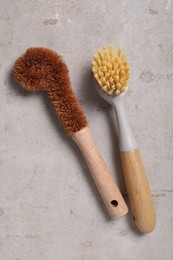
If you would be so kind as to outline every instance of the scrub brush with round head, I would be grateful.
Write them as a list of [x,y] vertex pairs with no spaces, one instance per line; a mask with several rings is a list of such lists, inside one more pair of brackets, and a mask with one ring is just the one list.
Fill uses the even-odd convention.
[[92,70],[96,81],[96,88],[101,97],[111,104],[115,110],[119,134],[119,145],[121,158],[124,174],[125,182],[133,216],[137,226],[143,233],[151,232],[154,228],[156,223],[156,219],[154,207],[150,190],[149,185],[136,142],[126,116],[124,108],[124,100],[128,90],[129,78],[130,76],[128,63],[121,49],[118,49],[115,54],[114,49],[111,45],[110,47],[104,47],[103,50],[98,50],[98,53],[94,57]]
[[46,48],[29,48],[24,55],[18,58],[14,66],[14,71],[15,77],[22,87],[29,91],[34,92],[40,90],[47,91],[48,96],[54,108],[56,114],[60,122],[64,128],[67,134],[71,136],[80,149],[86,161],[92,176],[110,215],[113,218],[117,218],[126,214],[128,210],[124,200],[107,167],[105,163],[96,148],[92,139],[87,120],[77,99],[72,90],[70,81],[68,68],[62,58],[55,52]]

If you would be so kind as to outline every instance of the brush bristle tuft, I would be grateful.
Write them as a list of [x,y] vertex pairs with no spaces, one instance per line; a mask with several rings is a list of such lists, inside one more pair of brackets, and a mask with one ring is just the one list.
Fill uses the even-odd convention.
[[114,53],[114,49],[111,45],[110,47],[104,47],[103,50],[98,50],[98,52],[94,57],[92,70],[95,77],[97,81],[104,91],[110,95],[114,96],[118,95],[123,92],[125,92],[127,87],[129,83],[129,76],[130,78],[129,69],[130,69],[127,61],[124,56],[121,49],[120,48],[118,49],[116,54]]
[[69,72],[67,67],[65,63],[59,55],[55,52],[46,48],[40,48],[29,48],[23,56],[19,57],[15,63],[14,68],[14,74],[17,81],[19,81],[20,85],[27,90],[33,92],[40,90],[44,90],[48,92],[49,97],[59,120],[63,126],[67,134],[72,134],[78,131],[87,126],[87,120],[77,99],[72,90],[69,76]]

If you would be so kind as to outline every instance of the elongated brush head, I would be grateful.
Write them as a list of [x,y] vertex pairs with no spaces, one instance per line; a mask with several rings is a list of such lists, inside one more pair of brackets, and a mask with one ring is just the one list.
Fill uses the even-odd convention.
[[54,108],[57,115],[67,134],[72,134],[78,131],[87,126],[87,120],[77,99],[72,90],[70,81],[68,68],[62,58],[55,52],[46,48],[29,48],[23,56],[19,57],[15,63],[14,68],[14,74],[16,79],[22,87],[29,91],[34,92],[40,90],[44,90],[48,92],[48,95]]
[[123,92],[125,92],[127,87],[129,83],[129,78],[130,76],[128,63],[124,56],[124,55],[120,49],[117,50],[117,53],[114,52],[114,48],[112,46],[108,47],[104,47],[103,50],[98,50],[98,52],[94,57],[92,70],[97,81],[104,91],[108,94],[112,96],[116,96]]

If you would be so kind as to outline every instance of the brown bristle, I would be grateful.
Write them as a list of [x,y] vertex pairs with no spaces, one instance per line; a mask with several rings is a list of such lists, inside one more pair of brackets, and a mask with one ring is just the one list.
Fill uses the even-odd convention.
[[77,99],[72,90],[69,76],[69,72],[67,66],[60,56],[55,52],[46,48],[29,48],[23,56],[19,57],[15,63],[14,68],[14,72],[15,78],[19,81],[20,85],[29,91],[34,92],[40,90],[44,90],[48,92],[48,95],[54,108],[57,115],[67,134],[72,134],[78,131],[87,126],[87,120]]

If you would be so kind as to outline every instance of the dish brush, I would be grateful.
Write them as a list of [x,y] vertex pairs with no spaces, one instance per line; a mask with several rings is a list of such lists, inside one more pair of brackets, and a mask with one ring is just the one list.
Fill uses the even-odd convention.
[[96,88],[101,97],[111,104],[114,109],[116,114],[119,136],[119,146],[120,152],[126,187],[130,203],[133,216],[137,226],[142,232],[146,233],[150,232],[155,228],[156,220],[155,211],[153,203],[149,185],[145,171],[138,148],[137,144],[127,119],[124,107],[124,103],[128,88],[130,75],[128,62],[125,57],[121,49],[118,49],[115,54],[114,49],[111,45],[110,47],[104,47],[103,50],[98,50],[98,53],[94,57],[92,70],[96,81]]

